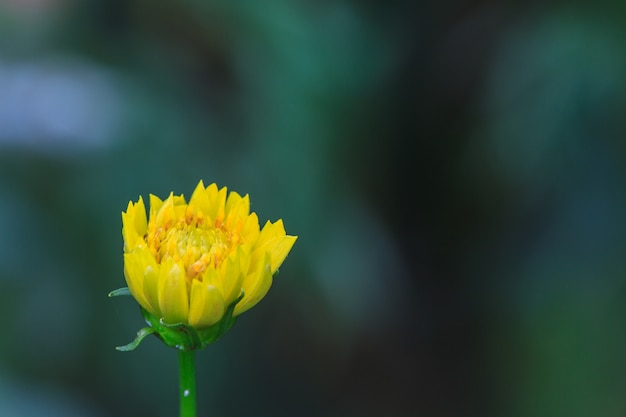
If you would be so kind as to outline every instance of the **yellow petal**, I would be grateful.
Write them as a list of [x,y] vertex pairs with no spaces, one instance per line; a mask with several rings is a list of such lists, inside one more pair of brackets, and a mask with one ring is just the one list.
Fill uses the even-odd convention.
[[158,297],[158,276],[159,266],[147,246],[142,245],[135,249],[135,258],[143,272],[143,285],[142,292],[151,307],[149,310],[152,314],[161,317],[161,312]]
[[[252,257],[252,268],[258,268],[258,263],[263,259],[265,252],[270,252],[271,246],[271,241],[276,238],[277,234],[277,226],[276,226],[278,222],[273,224],[268,220],[259,234],[256,240],[253,248]],[[285,236],[284,232],[282,236]]]
[[282,264],[293,246],[297,240],[297,236],[290,236],[288,235],[281,238],[276,239],[274,244],[270,251],[271,261],[271,271],[273,275]]
[[227,214],[242,201],[242,197],[235,191],[231,191],[228,195],[225,204],[225,213]]
[[179,195],[172,195],[172,198],[174,206],[185,205],[187,204],[183,194]]
[[193,211],[195,213],[201,212],[205,215],[209,214],[210,208],[210,202],[209,197],[205,188],[202,180],[200,180],[190,199],[189,206]]
[[163,201],[158,197],[152,194],[149,195],[150,213],[150,217],[151,219],[155,219],[155,217],[158,212],[163,204]]
[[214,183],[207,187],[207,194],[209,198],[210,204],[210,209],[208,215],[213,222],[218,220],[223,221],[224,217],[225,206],[227,191],[226,186],[218,190],[217,185]]
[[134,228],[135,222],[133,216],[133,207],[130,201],[126,212],[122,212],[122,232],[124,243],[124,252],[131,252],[137,245],[137,241],[139,237],[135,227]]
[[179,219],[184,219],[187,211],[188,206],[187,205],[183,203],[184,204],[175,204],[174,207],[174,219],[178,220]]
[[161,266],[159,273],[158,293],[159,304],[164,321],[169,324],[182,323],[186,323],[189,311],[189,299],[187,287],[186,277],[182,268],[171,259],[167,259]]
[[250,207],[249,194],[242,197],[236,192],[232,191],[228,196],[225,207],[225,211],[226,219],[234,224],[237,220],[246,218],[249,214]]
[[202,282],[208,285],[212,285],[218,288],[222,288],[222,279],[221,275],[218,270],[212,267],[208,267],[202,275]]
[[240,269],[244,275],[248,275],[247,274],[250,268],[251,259],[252,245],[250,244],[244,243],[237,248],[237,256],[240,263]]
[[241,288],[244,276],[241,269],[242,263],[240,258],[246,255],[238,248],[223,264],[221,270],[223,281],[222,285],[223,289],[223,294],[225,301],[229,304],[235,300],[241,294]]
[[137,302],[145,309],[154,314],[155,310],[149,302],[144,292],[145,268],[141,258],[137,255],[135,250],[134,252],[124,254],[124,273],[129,290]]
[[223,316],[225,309],[225,303],[220,292],[215,286],[207,285],[196,280],[194,280],[191,287],[191,297],[189,315],[189,325],[198,328],[208,327],[218,322]]
[[147,223],[145,207],[141,196],[136,204],[129,202],[126,212],[122,212],[122,232],[125,245],[125,251],[130,252],[139,244],[147,230]]
[[207,195],[212,204],[213,203],[217,196],[219,190],[216,183],[212,183],[207,187],[206,188]]
[[138,202],[134,205],[135,215],[135,229],[140,236],[142,236],[146,233],[147,229],[147,223],[146,210],[144,202],[142,197],[140,195]]
[[143,274],[140,269],[135,266],[130,258],[132,255],[128,254],[124,254],[124,275],[130,292],[137,302],[146,310],[151,310],[150,305],[141,290],[143,286]]
[[267,294],[272,283],[272,276],[270,264],[270,258],[269,254],[266,254],[264,261],[260,268],[244,279],[243,288],[245,295],[243,299],[236,305],[233,315],[236,316],[246,311],[254,306]]
[[283,226],[282,220],[278,220],[275,224],[267,222],[260,234],[252,255],[253,259],[257,260],[263,256],[262,254],[268,252],[271,256],[271,268],[272,274],[276,272],[285,259],[287,255],[295,243],[297,236],[286,235]]
[[170,195],[167,199],[163,201],[163,203],[156,214],[155,221],[157,225],[164,225],[173,223],[175,216],[174,204],[173,197],[173,193],[170,193]]
[[274,223],[267,221],[261,231],[257,241],[257,247],[258,247],[277,237],[281,236],[285,236],[286,233],[283,224],[282,219],[280,219]]
[[248,242],[252,243],[257,241],[260,233],[260,229],[259,222],[257,214],[253,212],[245,220],[241,232],[242,237],[244,242]]

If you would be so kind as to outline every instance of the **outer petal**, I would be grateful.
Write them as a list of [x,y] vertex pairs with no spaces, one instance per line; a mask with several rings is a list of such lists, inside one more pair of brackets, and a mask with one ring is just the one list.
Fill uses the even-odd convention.
[[164,321],[169,324],[182,323],[187,323],[189,308],[189,298],[187,288],[186,276],[182,268],[172,260],[168,259],[161,266],[159,273],[158,292],[159,304]]
[[151,307],[153,315],[161,316],[161,312],[158,299],[158,278],[159,266],[150,251],[146,246],[140,246],[135,250],[137,258],[140,259],[141,265],[144,272],[143,289],[143,294]]
[[286,234],[283,223],[282,218],[273,223],[269,221],[267,221],[264,226],[259,237],[260,243],[267,240],[270,240],[275,237],[282,236]]
[[223,278],[223,292],[224,298],[227,303],[233,302],[241,293],[241,288],[244,277],[242,270],[242,258],[246,256],[241,248],[237,248],[235,252],[222,264],[221,271]]
[[282,220],[278,220],[275,224],[267,222],[260,234],[259,238],[253,252],[253,259],[259,259],[263,253],[269,252],[271,256],[271,270],[273,275],[276,272],[285,259],[297,239],[297,236],[286,235],[283,226]]
[[282,264],[293,246],[297,240],[297,236],[292,236],[288,235],[281,238],[276,238],[270,251],[271,259],[271,271],[273,275]]
[[147,223],[146,210],[144,202],[142,197],[140,195],[138,202],[134,205],[135,213],[135,229],[140,236],[142,236],[146,233],[147,229]]
[[261,248],[265,249],[268,248],[268,243],[274,239],[278,237],[282,237],[286,235],[283,223],[281,218],[274,223],[267,221],[261,231],[256,242],[255,250]]
[[145,260],[136,250],[132,252],[124,254],[124,273],[129,290],[133,296],[142,307],[152,313],[156,313],[159,309],[155,309],[148,300],[144,291],[145,272],[146,270]]
[[122,212],[122,232],[124,243],[124,252],[130,252],[136,247],[139,236],[134,226],[134,219],[132,215],[132,203],[129,202],[128,208],[126,212]]
[[128,252],[134,249],[139,243],[139,239],[146,233],[147,225],[145,206],[141,197],[136,204],[129,202],[126,212],[122,212],[122,222],[123,226],[122,230],[125,246],[125,251]]
[[220,291],[214,286],[204,284],[194,279],[191,289],[191,295],[188,324],[192,327],[201,328],[210,326],[218,322],[223,316],[225,309],[225,303]]
[[243,288],[245,295],[244,297],[235,307],[233,315],[236,316],[246,311],[254,306],[267,294],[272,283],[272,276],[270,264],[270,255],[266,254],[264,261],[260,267],[260,268],[244,279]]
[[254,246],[253,251],[253,257],[259,258],[259,255],[262,259],[263,255],[262,254],[269,251],[271,247],[271,241],[278,237],[282,237],[286,235],[286,234],[282,226],[282,222],[283,221],[279,220],[275,223],[271,223],[270,221],[267,221],[262,229],[259,234]]

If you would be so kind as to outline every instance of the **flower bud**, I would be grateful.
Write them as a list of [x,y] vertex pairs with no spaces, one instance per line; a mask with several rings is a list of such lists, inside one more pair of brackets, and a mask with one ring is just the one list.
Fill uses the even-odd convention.
[[234,191],[227,194],[226,187],[219,189],[215,183],[207,187],[200,180],[188,203],[182,195],[176,196],[172,194],[164,201],[150,194],[150,210],[148,216],[142,197],[135,203],[129,202],[127,209],[122,215],[124,246],[124,270],[128,291],[122,289],[112,292],[110,296],[129,294],[138,302],[149,328],[141,329],[135,341],[119,349],[132,350],[149,334],[156,333],[167,345],[183,350],[200,349],[216,340],[233,325],[237,317],[257,304],[269,290],[274,276],[298,237],[286,234],[282,220],[267,223],[261,228],[256,214],[250,211],[249,195],[242,197]]

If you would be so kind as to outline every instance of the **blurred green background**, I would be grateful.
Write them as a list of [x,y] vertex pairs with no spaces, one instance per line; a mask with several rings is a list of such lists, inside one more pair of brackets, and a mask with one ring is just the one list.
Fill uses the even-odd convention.
[[199,416],[400,416],[626,416],[626,53],[626,6],[600,1],[591,8],[567,2],[527,3],[449,0],[445,2],[289,1],[3,0],[0,7],[0,416],[173,416],[178,412],[176,354],[151,337],[132,353],[119,353],[113,347],[129,342],[143,323],[133,299],[107,299],[108,291],[123,286],[121,211],[140,195],[182,193],[188,197],[200,178],[249,195],[261,221],[283,218],[288,233],[300,236],[268,296],[219,342],[198,354]]

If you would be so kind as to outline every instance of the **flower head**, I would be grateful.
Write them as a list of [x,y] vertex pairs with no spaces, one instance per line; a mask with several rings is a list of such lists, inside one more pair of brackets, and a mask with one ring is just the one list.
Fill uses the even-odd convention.
[[142,197],[135,203],[129,202],[127,210],[122,213],[124,248],[124,272],[129,291],[144,310],[165,325],[183,325],[198,329],[206,329],[216,324],[228,313],[235,317],[256,305],[266,294],[271,286],[273,277],[298,238],[286,234],[282,220],[273,223],[269,221],[261,228],[256,214],[250,211],[249,195],[241,196],[232,190],[228,195],[226,187],[219,189],[215,183],[206,188],[201,180],[187,203],[184,197],[171,194],[164,201],[150,194],[150,209],[148,218]]

